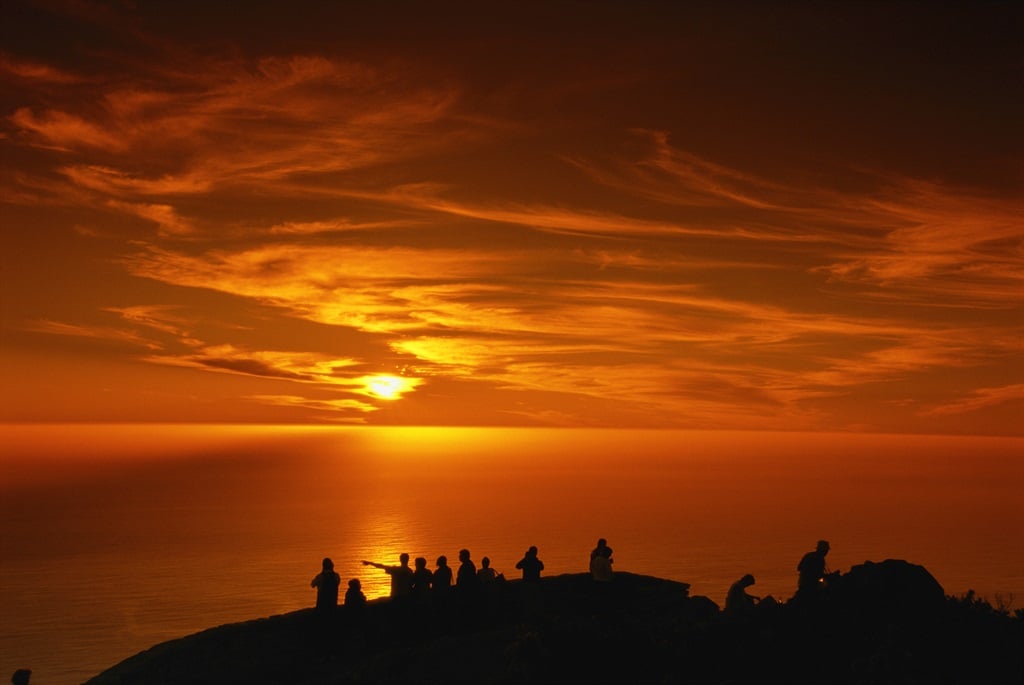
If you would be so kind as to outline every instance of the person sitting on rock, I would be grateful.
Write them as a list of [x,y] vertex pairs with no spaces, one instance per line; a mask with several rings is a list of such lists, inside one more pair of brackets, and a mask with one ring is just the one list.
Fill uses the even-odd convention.
[[609,582],[612,578],[612,566],[613,562],[611,549],[604,538],[599,538],[597,545],[590,555],[590,571],[594,580],[600,582]]
[[316,609],[321,611],[331,609],[337,606],[340,577],[334,570],[333,560],[325,557],[322,561],[322,570],[311,582],[311,587],[317,588]]
[[477,573],[479,581],[483,584],[487,584],[498,579],[503,574],[498,574],[491,566],[491,560],[485,555],[481,560],[481,567]]
[[732,616],[742,616],[749,615],[754,609],[756,604],[761,598],[748,594],[745,590],[756,582],[753,575],[747,574],[731,585],[728,592],[725,603],[725,614]]
[[822,588],[827,570],[825,558],[831,548],[827,540],[819,540],[815,550],[804,555],[798,564],[797,569],[799,574],[797,596],[812,596],[818,593]]
[[538,557],[538,548],[535,546],[531,546],[524,555],[523,559],[516,563],[515,568],[522,570],[522,577],[523,581],[532,582],[539,582],[541,572],[544,568],[544,564]]
[[361,589],[361,581],[358,579],[350,579],[348,582],[348,588],[345,594],[344,601],[345,606],[354,610],[359,611],[365,608],[367,600],[365,595]]

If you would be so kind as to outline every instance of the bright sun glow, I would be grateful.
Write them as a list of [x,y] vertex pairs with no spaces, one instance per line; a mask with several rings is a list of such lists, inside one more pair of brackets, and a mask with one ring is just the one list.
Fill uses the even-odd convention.
[[394,400],[400,398],[402,394],[415,388],[418,383],[417,379],[411,379],[403,377],[387,375],[372,376],[364,377],[366,393],[374,397],[387,400]]

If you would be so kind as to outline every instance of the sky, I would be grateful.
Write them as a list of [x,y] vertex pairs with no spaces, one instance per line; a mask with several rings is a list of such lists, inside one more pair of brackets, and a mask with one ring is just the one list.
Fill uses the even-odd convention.
[[1024,435],[1024,42],[1024,11],[1018,3],[705,2],[331,2],[174,2],[6,1],[0,32],[0,364],[3,422],[185,422],[692,428]]

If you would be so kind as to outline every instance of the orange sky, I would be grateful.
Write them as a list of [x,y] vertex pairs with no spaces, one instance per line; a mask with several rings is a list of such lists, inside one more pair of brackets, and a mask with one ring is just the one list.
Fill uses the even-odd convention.
[[184,421],[657,427],[1024,434],[1024,200],[1022,10],[1013,3],[534,3],[261,3],[257,8],[215,10],[199,3],[9,2],[0,31],[0,216],[2,248],[2,421]]

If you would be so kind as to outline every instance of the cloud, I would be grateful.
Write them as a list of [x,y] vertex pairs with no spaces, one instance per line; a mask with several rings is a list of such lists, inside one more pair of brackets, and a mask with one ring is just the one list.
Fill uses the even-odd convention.
[[129,322],[146,326],[172,335],[176,337],[187,337],[187,331],[193,322],[179,313],[182,308],[178,305],[136,305],[125,307],[109,307],[105,310],[114,313]]
[[249,395],[247,399],[266,404],[285,407],[294,407],[314,410],[320,412],[327,412],[321,418],[331,421],[365,423],[364,419],[351,417],[352,411],[364,414],[377,411],[378,407],[372,404],[355,399],[314,399],[297,395]]
[[818,239],[790,231],[768,230],[742,225],[703,224],[698,221],[657,221],[638,218],[616,213],[537,205],[508,204],[504,205],[491,205],[447,199],[440,195],[445,189],[432,184],[408,184],[383,192],[362,192],[342,193],[418,209],[493,222],[512,224],[557,234],[608,236],[656,236],[675,237],[692,236],[719,239],[725,238],[775,242],[804,242]]
[[162,71],[163,84],[148,87],[96,84],[97,97],[88,104],[89,114],[75,114],[53,107],[20,107],[8,119],[15,129],[43,145],[84,154],[94,150],[101,162],[67,164],[63,171],[71,182],[125,201],[144,195],[204,193],[221,186],[272,186],[292,177],[350,170],[416,155],[445,142],[454,131],[446,131],[444,122],[457,98],[457,92],[447,84],[430,87],[398,72],[388,73],[359,64],[311,56],[267,58],[247,63],[199,63],[185,66],[181,72]]
[[[812,266],[812,271],[828,275],[833,281],[863,286],[863,296],[937,307],[951,306],[1004,308],[1018,306],[1024,281],[1024,203],[1019,192],[1008,197],[984,194],[938,182],[899,177],[864,174],[878,188],[873,191],[844,191],[834,187],[787,185],[713,163],[671,146],[665,132],[636,131],[650,146],[638,159],[601,166],[582,159],[568,160],[602,185],[667,205],[731,208],[750,220],[748,229],[720,228],[719,236],[753,240],[821,243],[818,257],[823,263]],[[714,235],[717,222],[710,222],[692,235]]]
[[[674,145],[665,130],[601,131],[604,146],[580,149],[571,134],[559,139],[508,112],[467,101],[470,86],[397,59],[383,66],[314,54],[251,59],[199,58],[182,53],[182,60],[146,65],[72,89],[79,77],[25,62],[0,60],[6,77],[69,85],[68,93],[42,87],[6,119],[5,148],[27,147],[38,166],[4,174],[4,198],[37,208],[46,204],[72,208],[82,235],[113,236],[142,222],[155,228],[143,242],[106,241],[110,262],[149,283],[99,308],[120,318],[121,327],[36,321],[33,330],[68,336],[118,339],[148,348],[148,362],[245,377],[288,390],[249,396],[255,401],[336,417],[369,415],[383,396],[369,388],[381,370],[407,365],[407,389],[421,398],[446,382],[512,398],[500,409],[539,421],[599,423],[606,416],[647,425],[806,427],[828,424],[830,408],[852,396],[873,398],[879,386],[922,379],[941,385],[941,373],[999,363],[1019,350],[1019,333],[1010,320],[1024,288],[1024,209],[1019,198],[896,176],[860,172],[853,190],[833,181],[799,184],[733,167]],[[285,320],[300,321],[311,338],[290,340],[279,332],[237,325],[243,315],[222,305],[201,303],[213,291],[267,306]],[[986,408],[1011,391],[982,387],[918,416],[934,417]],[[923,405],[923,394],[894,397],[910,412]],[[361,354],[330,340],[344,336]],[[178,299],[173,307],[141,304]]]
[[934,183],[902,181],[899,185],[868,205],[867,212],[877,224],[888,228],[886,235],[874,248],[819,268],[833,279],[871,286],[873,297],[912,301],[919,305],[945,307],[952,306],[1002,308],[1019,306],[1024,281],[1024,200],[974,196]]
[[[490,278],[512,259],[510,255],[477,253],[462,250],[358,247],[337,246],[267,245],[236,252],[223,251],[192,255],[154,248],[125,259],[126,266],[135,275],[176,284],[222,291],[282,306],[303,317],[322,323],[350,326],[369,332],[385,332],[419,328],[433,324],[482,317],[485,313],[479,307],[470,312],[459,301],[459,286],[450,285],[452,281]],[[494,307],[489,316],[501,317],[506,308]]]
[[[61,168],[60,172],[70,180],[74,187],[96,192],[106,196],[134,198],[141,196],[149,196],[191,194],[202,193],[211,190],[211,179],[198,172],[153,176],[147,177],[101,165],[70,165]],[[132,201],[108,201],[108,207],[127,209],[130,213],[137,214],[131,209],[139,204]],[[90,198],[93,203],[96,198]]]
[[604,185],[615,186],[633,193],[641,193],[660,202],[695,207],[733,206],[738,205],[762,210],[783,209],[789,205],[781,203],[792,194],[792,190],[780,184],[713,162],[672,146],[667,131],[635,129],[631,133],[648,143],[647,153],[639,160],[614,173],[581,160],[569,160]]
[[160,349],[160,344],[135,332],[106,326],[74,324],[49,320],[36,320],[27,322],[22,328],[28,331],[55,335],[98,339],[124,342],[150,349]]
[[26,81],[39,84],[71,84],[81,82],[82,78],[72,73],[65,71],[44,63],[15,57],[7,55],[0,55],[0,74]]
[[125,150],[126,144],[118,134],[101,124],[89,121],[79,116],[56,110],[49,110],[37,115],[25,106],[16,110],[9,118],[10,122],[24,133],[29,135],[42,145],[67,150],[80,147],[99,148],[116,151]]
[[[520,392],[541,391],[593,398],[616,397],[620,402],[671,415],[701,397],[709,416],[714,405],[722,417],[747,410],[727,407],[736,403],[758,407],[763,414],[781,417],[785,411],[810,421],[817,414],[801,405],[850,392],[856,388],[938,369],[980,365],[1013,343],[982,328],[966,328],[897,318],[794,310],[777,304],[708,294],[707,286],[668,283],[644,261],[620,260],[633,268],[632,279],[620,274],[609,280],[587,252],[557,254],[567,270],[573,261],[591,268],[586,279],[554,279],[536,270],[538,262],[553,266],[538,252],[405,247],[265,245],[255,249],[188,254],[152,249],[132,257],[127,264],[134,274],[174,284],[213,289],[270,303],[300,318],[393,337],[388,345],[398,354],[415,359],[414,372],[423,377],[451,376]],[[711,379],[720,397],[704,392]]]
[[[181,306],[140,305],[131,307],[108,309],[126,322],[140,325],[167,336],[163,341],[141,335],[137,331],[107,326],[86,326],[50,321],[35,321],[24,327],[32,332],[127,342],[147,349],[151,352],[139,358],[143,361],[164,366],[184,367],[301,384],[305,394],[267,396],[261,400],[277,405],[329,410],[334,413],[349,411],[363,412],[375,410],[375,406],[357,398],[361,396],[381,400],[395,399],[416,390],[425,380],[414,375],[369,374],[365,372],[366,364],[356,359],[309,352],[250,349],[231,344],[209,344],[195,337],[190,329],[197,323],[180,314]],[[307,395],[324,389],[350,396],[342,399],[320,400],[307,399]],[[340,419],[332,415],[331,421]]]
[[214,357],[192,357],[191,360],[200,365],[216,369],[221,369],[248,375],[309,381],[313,377],[281,370],[272,365],[257,359],[241,359],[233,358],[229,359]]
[[384,229],[409,226],[412,222],[408,221],[377,221],[359,222],[344,218],[310,221],[288,221],[275,224],[260,231],[272,236],[297,236],[364,231],[374,231]]
[[165,204],[149,204],[112,201],[107,206],[127,212],[154,223],[157,225],[159,233],[164,236],[187,235],[194,232],[193,224],[179,215],[173,206]]
[[922,416],[935,417],[948,416],[976,412],[992,407],[1009,403],[1024,401],[1024,384],[1012,384],[1010,385],[979,388],[960,398],[933,407],[920,412]]
[[241,348],[231,344],[207,345],[200,344],[198,349],[179,355],[165,355],[149,357],[149,361],[171,365],[201,367],[248,375],[278,378],[332,385],[350,382],[340,375],[346,368],[358,365],[356,360],[345,358],[337,358],[315,353],[272,350],[254,350]]

